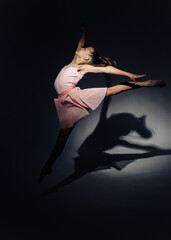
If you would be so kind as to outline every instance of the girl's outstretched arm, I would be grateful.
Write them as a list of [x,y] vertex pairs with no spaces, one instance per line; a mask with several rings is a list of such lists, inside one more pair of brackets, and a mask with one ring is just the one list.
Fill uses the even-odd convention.
[[131,80],[135,81],[136,78],[141,78],[146,76],[148,74],[143,74],[139,75],[124,71],[112,66],[106,66],[108,67],[104,67],[105,72],[109,74],[112,74],[125,76],[129,77]]
[[82,26],[82,35],[77,47],[76,51],[79,51],[83,46],[84,48],[85,43],[86,31],[86,30],[84,26]]
[[87,65],[80,66],[78,69],[78,72],[79,70],[80,74],[85,75],[87,73],[104,73],[117,75],[126,76],[130,78],[131,80],[135,81],[136,78],[141,78],[146,76],[148,74],[145,74],[139,75],[124,71],[112,66],[99,67],[95,67],[91,65],[85,64]]

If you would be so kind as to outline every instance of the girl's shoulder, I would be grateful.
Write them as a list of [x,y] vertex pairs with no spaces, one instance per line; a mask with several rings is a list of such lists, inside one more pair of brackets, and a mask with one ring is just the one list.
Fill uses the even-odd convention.
[[68,71],[66,72],[73,72],[81,77],[83,77],[83,75],[79,72],[79,68],[78,65],[70,64],[66,65],[65,65],[63,69],[66,70]]

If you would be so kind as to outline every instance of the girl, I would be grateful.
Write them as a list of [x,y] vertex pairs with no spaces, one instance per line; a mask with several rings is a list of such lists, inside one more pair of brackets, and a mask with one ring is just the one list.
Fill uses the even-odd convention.
[[[41,183],[44,177],[52,172],[52,166],[56,160],[62,152],[64,148],[65,144],[75,125],[78,121],[89,114],[88,110],[91,109],[93,110],[97,108],[104,98],[111,95],[115,95],[124,91],[135,89],[141,87],[162,87],[166,84],[161,80],[149,80],[142,82],[134,80],[139,78],[146,77],[146,74],[138,75],[128,72],[116,68],[116,62],[111,58],[104,57],[100,57],[95,49],[91,47],[84,48],[85,42],[85,34],[86,36],[85,28],[83,28],[83,33],[81,38],[78,44],[74,57],[71,63],[63,67],[56,78],[54,86],[58,94],[58,99],[55,98],[54,101],[56,108],[61,128],[58,135],[56,143],[50,156],[48,160],[44,166],[40,174],[39,179],[39,183]],[[122,83],[108,88],[107,87],[101,88],[91,88],[82,90],[78,87],[76,87],[77,83],[88,73],[102,73],[120,75],[129,77],[131,81]]]

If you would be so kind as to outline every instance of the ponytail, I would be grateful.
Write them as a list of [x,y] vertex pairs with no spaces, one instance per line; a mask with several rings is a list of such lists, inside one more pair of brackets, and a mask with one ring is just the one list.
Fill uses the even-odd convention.
[[113,57],[99,57],[100,60],[101,58],[101,65],[104,66],[114,66],[115,67],[116,66],[116,62]]
[[113,57],[103,57],[99,56],[98,52],[95,50],[92,54],[92,59],[90,63],[88,64],[98,67],[108,66],[112,66],[116,67],[116,62]]

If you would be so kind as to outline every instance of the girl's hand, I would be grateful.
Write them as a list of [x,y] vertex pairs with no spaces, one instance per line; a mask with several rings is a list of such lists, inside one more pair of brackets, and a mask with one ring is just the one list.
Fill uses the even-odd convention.
[[129,78],[132,80],[136,83],[136,80],[134,80],[138,78],[142,78],[148,75],[146,74],[139,75],[133,74],[129,74]]

